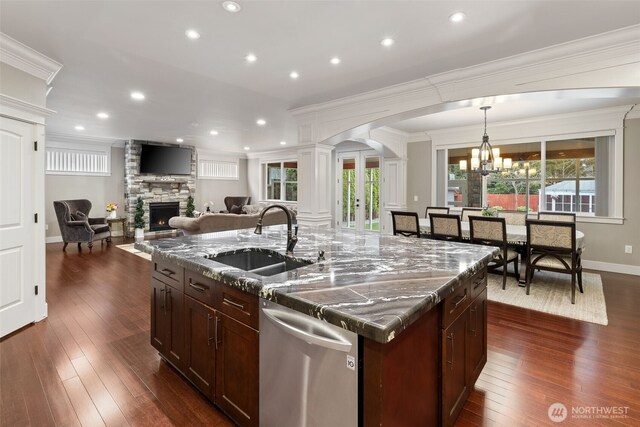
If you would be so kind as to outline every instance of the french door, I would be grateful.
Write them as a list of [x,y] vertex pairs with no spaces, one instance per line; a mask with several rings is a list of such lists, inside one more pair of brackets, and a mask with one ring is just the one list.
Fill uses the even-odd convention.
[[338,154],[337,181],[337,187],[336,191],[337,201],[336,219],[338,227],[360,231],[364,230],[379,231],[380,227],[380,157],[374,150],[369,151],[347,152]]

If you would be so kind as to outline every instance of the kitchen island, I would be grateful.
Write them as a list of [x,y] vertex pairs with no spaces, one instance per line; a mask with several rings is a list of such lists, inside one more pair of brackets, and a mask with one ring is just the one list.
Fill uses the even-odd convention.
[[[454,422],[486,360],[486,266],[496,249],[473,245],[336,230],[303,229],[293,257],[304,266],[274,276],[262,276],[216,262],[215,257],[221,254],[239,253],[252,249],[285,253],[286,226],[266,227],[262,235],[255,235],[251,229],[137,243],[135,247],[151,254],[154,264],[152,276],[152,342],[166,359],[180,370],[206,395],[241,425],[257,425],[258,300],[262,298],[356,333],[361,338],[359,416],[363,425],[449,425]],[[229,384],[228,370],[241,377],[243,388]],[[225,357],[225,335],[236,348]],[[203,340],[203,348],[194,349],[199,339]],[[239,346],[245,356],[237,361]]]

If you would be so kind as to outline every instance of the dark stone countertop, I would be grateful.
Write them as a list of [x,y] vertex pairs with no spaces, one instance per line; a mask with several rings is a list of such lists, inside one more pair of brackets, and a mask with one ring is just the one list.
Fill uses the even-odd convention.
[[[134,244],[137,249],[149,253],[156,259],[172,262],[211,278],[354,332],[378,342],[386,343],[455,290],[457,285],[485,266],[498,249],[484,246],[382,235],[370,232],[361,233],[301,227],[298,243],[294,251],[295,257],[313,261],[314,264],[265,278],[210,260],[205,256],[251,248],[272,249],[284,255],[286,243],[286,225],[265,227],[262,235],[256,235],[249,229],[146,241]],[[325,261],[317,261],[319,249],[325,251]]]

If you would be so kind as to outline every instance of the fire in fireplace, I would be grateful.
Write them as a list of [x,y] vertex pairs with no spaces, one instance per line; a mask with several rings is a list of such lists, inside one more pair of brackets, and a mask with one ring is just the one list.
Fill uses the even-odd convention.
[[149,203],[149,231],[155,231],[168,230],[172,229],[168,223],[171,217],[179,215],[179,202],[163,202],[159,203]]

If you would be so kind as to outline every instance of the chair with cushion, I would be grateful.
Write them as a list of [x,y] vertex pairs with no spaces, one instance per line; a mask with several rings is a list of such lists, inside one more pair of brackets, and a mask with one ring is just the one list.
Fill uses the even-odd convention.
[[95,240],[100,240],[102,245],[106,239],[107,244],[110,244],[111,238],[111,234],[109,226],[105,218],[89,218],[89,213],[91,209],[92,205],[90,201],[85,199],[77,200],[62,200],[53,202],[61,233],[64,244],[63,251],[65,251],[68,243],[78,243],[78,249],[81,249],[81,243],[88,243],[88,247],[91,249]]
[[461,221],[464,222],[469,222],[469,216],[482,216],[482,208],[464,207],[462,210],[461,217]]
[[438,240],[462,241],[461,226],[460,216],[456,215],[429,213],[431,238]]
[[450,207],[427,207],[425,213],[425,218],[429,218],[430,213],[431,214],[449,214]]
[[413,236],[420,237],[419,218],[417,212],[412,212],[392,211],[393,235]]
[[499,210],[497,213],[498,218],[504,218],[507,225],[513,225],[522,226],[526,225],[526,221],[529,214],[525,211],[507,210]]
[[538,220],[554,221],[571,222],[576,223],[576,213],[560,212],[538,212]]
[[242,207],[251,203],[251,197],[243,196],[228,196],[224,198],[224,202],[228,213],[241,214],[242,212]]
[[502,267],[503,282],[502,289],[506,289],[506,283],[508,264],[514,262],[514,274],[517,279],[519,275],[518,268],[518,253],[508,247],[507,240],[506,223],[505,218],[485,217],[472,216],[470,219],[470,238],[472,243],[499,247],[502,250],[496,255],[488,266],[490,270],[495,270]]
[[534,220],[527,220],[526,224],[527,230],[527,254],[528,260],[526,272],[526,294],[529,295],[531,282],[534,269],[571,274],[571,303],[575,304],[576,275],[580,291],[583,294],[582,279],[582,270],[580,252],[576,246],[576,224],[572,222],[562,221]]

